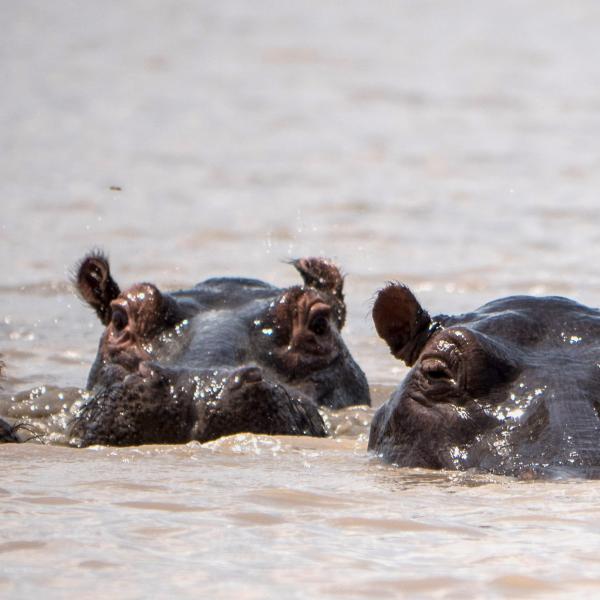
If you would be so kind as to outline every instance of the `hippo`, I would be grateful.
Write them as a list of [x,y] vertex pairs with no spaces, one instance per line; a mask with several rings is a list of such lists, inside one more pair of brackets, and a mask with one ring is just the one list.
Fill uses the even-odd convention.
[[[0,443],[13,442],[18,442],[19,440],[16,434],[17,430],[20,427],[17,425],[11,425],[7,422],[4,419],[0,418]],[[4,363],[0,358],[0,379],[2,378],[4,371]]]
[[600,311],[562,297],[513,296],[493,301],[469,313],[454,316],[442,315],[431,317],[405,285],[392,283],[378,293],[373,308],[373,319],[377,333],[388,345],[392,354],[412,368],[388,401],[376,411],[371,425],[368,448],[385,460],[400,466],[458,470],[471,469],[524,478],[600,477]]
[[162,292],[152,283],[139,283],[122,292],[110,273],[109,261],[103,253],[95,251],[82,258],[74,274],[75,290],[94,310],[105,328],[87,382],[88,396],[73,417],[68,433],[72,446],[166,443],[205,442],[227,435],[244,432],[268,434],[324,436],[328,433],[318,407],[340,408],[360,404],[371,404],[366,377],[353,359],[340,334],[345,322],[344,278],[336,265],[323,258],[306,258],[290,261],[302,277],[303,284],[282,289],[253,278],[211,278],[183,291]]
[[15,443],[20,441],[19,440],[16,434],[16,427],[12,426],[4,420],[0,418],[0,443],[6,443],[11,442]]

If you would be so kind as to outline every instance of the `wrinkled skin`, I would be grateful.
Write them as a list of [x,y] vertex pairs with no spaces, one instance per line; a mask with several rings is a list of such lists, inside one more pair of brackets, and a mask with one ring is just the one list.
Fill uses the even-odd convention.
[[373,316],[378,334],[386,341],[393,355],[412,368],[388,402],[377,411],[371,426],[369,449],[399,466],[452,469],[475,468],[495,473],[514,475],[525,478],[575,476],[600,478],[600,312],[564,298],[515,296],[495,301],[464,315],[430,317],[406,287],[394,283],[380,292],[374,305]]
[[190,289],[165,294],[149,283],[138,284],[122,292],[111,276],[108,260],[100,253],[90,254],[80,262],[75,281],[80,296],[93,307],[105,327],[87,385],[91,396],[75,416],[70,429],[71,443],[81,446],[93,444],[130,445],[149,443],[179,443],[194,440],[205,441],[240,432],[324,436],[327,432],[317,406],[337,408],[370,402],[365,376],[350,355],[340,335],[345,319],[342,276],[336,266],[323,259],[301,259],[293,263],[303,278],[304,285],[281,289],[257,280],[234,278],[209,279]]

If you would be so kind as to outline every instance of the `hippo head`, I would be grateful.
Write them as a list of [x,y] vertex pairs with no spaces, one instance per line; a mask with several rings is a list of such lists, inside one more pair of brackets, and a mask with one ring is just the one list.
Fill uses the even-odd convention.
[[326,431],[316,406],[322,405],[334,408],[370,402],[365,377],[347,350],[340,333],[346,319],[342,276],[335,264],[320,258],[301,259],[292,262],[303,278],[303,285],[282,289],[254,279],[230,278],[209,279],[190,289],[164,293],[151,283],[140,283],[122,291],[112,277],[107,258],[100,253],[91,253],[80,262],[75,277],[77,292],[95,311],[105,327],[87,385],[91,397],[75,418],[70,432],[75,444],[103,443],[112,444],[154,443],[212,439],[226,434],[240,432],[323,435]]
[[495,301],[465,315],[430,317],[407,287],[393,283],[378,294],[372,311],[377,332],[387,343],[393,355],[412,368],[388,402],[378,410],[372,422],[369,447],[385,459],[402,466],[453,469],[476,468],[502,474],[554,476],[577,471],[593,477],[600,476],[600,312],[564,298],[516,296]]

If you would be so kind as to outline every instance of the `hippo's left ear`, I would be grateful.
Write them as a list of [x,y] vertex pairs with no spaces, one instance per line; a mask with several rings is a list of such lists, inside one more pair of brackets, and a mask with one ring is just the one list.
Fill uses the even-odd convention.
[[84,257],[77,266],[73,279],[78,293],[96,312],[103,325],[108,325],[111,319],[111,302],[120,295],[120,288],[111,276],[109,263],[107,258],[101,251],[93,251]]
[[378,335],[385,340],[394,356],[404,361],[409,366],[413,365],[425,343],[431,334],[431,319],[428,313],[422,307],[409,288],[402,284],[392,283],[378,293],[372,312],[374,322]]
[[290,262],[302,276],[305,286],[311,287],[323,292],[333,297],[336,306],[334,307],[339,329],[341,330],[345,322],[346,310],[343,293],[344,277],[339,268],[332,262],[327,259],[319,257],[304,258],[296,259]]

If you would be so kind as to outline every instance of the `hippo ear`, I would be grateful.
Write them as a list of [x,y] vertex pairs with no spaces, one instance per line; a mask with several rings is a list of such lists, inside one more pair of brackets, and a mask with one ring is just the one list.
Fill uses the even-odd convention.
[[332,262],[324,258],[315,257],[303,258],[293,260],[291,263],[298,271],[301,275],[306,286],[308,286],[331,293],[341,297],[343,292],[344,278],[339,268]]
[[335,309],[336,318],[340,331],[345,323],[346,311],[343,292],[344,277],[341,271],[334,263],[327,259],[319,257],[304,258],[296,259],[290,262],[301,275],[304,282],[305,286],[311,287],[332,296],[336,304]]
[[375,325],[378,335],[385,340],[394,356],[402,360],[410,367],[414,363],[429,336],[429,328],[431,324],[431,319],[429,315],[421,306],[410,290],[402,284],[390,284],[378,293],[372,312]]
[[107,325],[111,319],[111,302],[120,295],[119,285],[111,278],[109,263],[107,258],[101,251],[94,251],[85,256],[76,267],[74,281],[78,294],[94,309],[103,324]]

